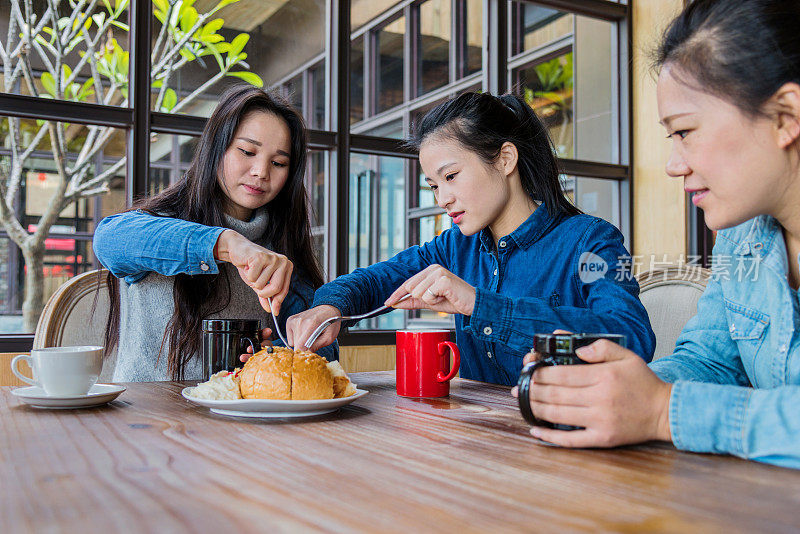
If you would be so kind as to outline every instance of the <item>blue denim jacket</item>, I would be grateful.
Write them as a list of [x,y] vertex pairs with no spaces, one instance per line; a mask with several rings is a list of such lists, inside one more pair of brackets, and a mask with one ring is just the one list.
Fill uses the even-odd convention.
[[[655,342],[648,316],[638,297],[639,285],[630,273],[630,264],[621,233],[609,222],[586,215],[553,218],[542,204],[526,221],[510,234],[499,239],[497,248],[488,228],[472,236],[464,236],[456,226],[423,245],[411,247],[388,260],[340,277],[316,290],[314,305],[331,304],[347,315],[362,313],[380,306],[405,280],[432,264],[441,265],[476,288],[476,300],[472,316],[456,315],[456,340],[461,353],[461,377],[508,385],[516,384],[524,355],[533,347],[533,335],[561,328],[577,332],[601,332],[627,335],[628,347],[648,361],[652,358]],[[581,258],[593,257],[593,265],[606,266],[605,273],[588,273],[594,280],[579,272]]]
[[674,444],[681,449],[699,452],[728,453],[751,459],[800,469],[800,349],[798,295],[788,284],[788,260],[781,228],[772,217],[761,216],[736,227],[718,232],[712,260],[712,278],[698,303],[697,315],[689,321],[678,339],[674,353],[651,363],[650,368],[664,380],[674,383],[669,406],[670,427]]
[[[143,280],[151,271],[167,276],[180,274],[199,275],[212,275],[220,272],[213,252],[218,238],[225,228],[207,226],[175,218],[154,216],[140,211],[130,211],[104,218],[97,227],[93,245],[94,251],[102,265],[118,278],[123,278],[126,283],[133,284]],[[287,318],[308,309],[313,297],[314,290],[311,284],[295,271],[292,275],[290,290],[282,305],[278,320],[281,331],[285,332]],[[317,352],[329,360],[338,359],[338,343]],[[283,345],[282,341],[275,339],[275,345]]]

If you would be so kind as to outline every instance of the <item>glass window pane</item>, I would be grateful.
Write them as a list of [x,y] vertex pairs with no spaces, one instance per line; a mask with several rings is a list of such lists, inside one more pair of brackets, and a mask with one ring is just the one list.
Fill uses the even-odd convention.
[[562,38],[569,36],[573,31],[573,20],[574,16],[568,13],[550,8],[543,7],[524,2],[512,2],[512,56],[530,50],[534,50]]
[[405,17],[400,17],[383,28],[376,33],[377,60],[376,89],[377,101],[375,110],[379,113],[404,102],[404,78],[403,74],[404,54]]
[[[11,19],[11,1],[0,2],[0,19],[3,23],[2,36],[11,38],[2,42],[5,51],[23,50],[4,69],[4,73],[14,73],[12,77],[1,76],[0,92],[116,106],[127,106],[129,21],[129,8],[116,9],[117,2],[111,2],[109,10],[103,2],[51,2],[56,6],[56,14],[50,8],[50,2],[31,2],[30,18],[26,18],[27,11],[22,2],[12,2],[19,5],[22,21],[14,19],[17,31],[8,33],[8,24]],[[33,37],[34,46],[19,48],[21,36],[20,22],[40,31]],[[68,31],[64,28],[55,31],[65,45],[59,45],[53,36],[59,19],[69,20],[74,14],[76,20],[85,20],[87,24],[78,24]],[[22,60],[32,68],[33,85],[29,84],[17,66]],[[88,53],[87,41],[96,43],[93,53]],[[75,14],[71,4],[78,4]]]
[[350,69],[350,98],[351,102],[350,115],[350,124],[355,123],[365,118],[364,99],[364,86],[365,82],[364,61],[364,38],[359,38],[351,42]]
[[621,223],[620,198],[619,181],[613,180],[584,177],[562,176],[561,180],[567,194],[573,202],[584,212],[590,215],[602,218],[606,220],[619,228]]
[[310,151],[308,155],[308,166],[306,183],[310,207],[309,212],[312,237],[312,244],[316,258],[324,276],[327,277],[327,261],[328,253],[326,243],[327,228],[326,217],[327,162],[329,154],[323,151]]
[[301,73],[286,82],[284,89],[285,96],[296,110],[298,110],[302,115],[303,111],[303,77]]
[[385,137],[396,139],[403,139],[404,135],[403,124],[402,120],[395,120],[381,125],[371,129],[360,132],[370,136]]
[[[555,53],[545,48],[540,55],[537,50],[549,40],[539,39],[521,59],[533,58],[515,71],[513,78],[515,84],[548,128],[559,156],[608,163],[618,163],[619,131],[616,61],[612,54],[616,43],[616,24],[587,17],[570,15],[552,20],[544,27],[538,28],[538,32],[557,26],[564,20],[570,19],[570,31],[563,34],[563,47]],[[553,10],[527,5],[522,10],[526,13],[531,9],[540,14]]]
[[351,31],[356,31],[382,13],[401,2],[397,0],[351,0]]
[[574,56],[574,103],[575,157],[579,159],[609,163],[619,163],[618,151],[619,141],[619,125],[616,81],[618,77],[616,62],[612,55],[616,40],[616,26],[609,22],[578,16],[576,22]]
[[[351,158],[350,181],[350,193],[348,214],[349,220],[349,247],[348,268],[352,270],[358,267],[365,267],[377,262],[387,260],[405,248],[405,174],[406,158],[401,158],[353,154]],[[402,328],[404,323],[403,312],[398,310],[376,318],[360,322],[356,329],[393,329]]]
[[326,220],[325,204],[326,196],[326,161],[327,153],[322,151],[310,151],[308,158],[308,193],[311,207],[310,214],[312,227],[324,227]]
[[429,0],[420,5],[420,23],[419,48],[420,60],[418,64],[418,81],[417,94],[421,95],[449,83],[449,69],[451,26],[451,5],[450,0]]
[[482,67],[483,35],[483,0],[467,0],[465,3],[466,17],[466,52],[465,56],[466,64],[464,76],[480,71]]
[[154,3],[153,35],[155,60],[152,66],[153,88],[153,109],[208,117],[213,110],[221,93],[230,85],[245,82],[272,87],[286,83],[289,79],[302,74],[301,67],[324,55],[325,49],[326,0],[291,0],[270,2],[246,1],[230,3],[212,15],[180,50],[173,52],[177,43],[196,18],[210,12],[219,2],[215,0],[199,0],[181,11],[176,24],[164,23],[166,19]]
[[[59,131],[56,153],[50,145],[48,126],[44,121],[10,119],[0,116],[0,179],[11,197],[16,220],[26,234],[25,238],[38,232],[44,233],[44,247],[36,259],[42,267],[27,266],[16,245],[8,244],[9,235],[0,248],[0,279],[0,331],[33,332],[39,316],[29,316],[23,323],[20,315],[24,298],[23,288],[28,277],[43,291],[41,301],[30,303],[32,309],[40,309],[58,286],[69,278],[94,267],[90,238],[98,221],[109,214],[118,212],[125,208],[125,160],[113,155],[124,150],[125,131],[111,128],[55,123],[51,126]],[[56,161],[64,161],[60,169]],[[41,226],[51,219],[50,226]],[[64,191],[63,183],[69,184]]]
[[199,137],[158,133],[153,133],[151,137],[150,153],[151,161],[148,189],[150,196],[162,191],[171,184],[179,180],[188,168],[194,155]]
[[311,81],[312,93],[311,106],[312,110],[309,117],[309,127],[313,129],[326,129],[325,117],[326,103],[325,78],[325,67],[323,62],[311,70]]
[[539,61],[516,72],[517,84],[526,102],[531,106],[548,129],[559,157],[574,158],[573,103],[573,52],[567,52],[556,57]]

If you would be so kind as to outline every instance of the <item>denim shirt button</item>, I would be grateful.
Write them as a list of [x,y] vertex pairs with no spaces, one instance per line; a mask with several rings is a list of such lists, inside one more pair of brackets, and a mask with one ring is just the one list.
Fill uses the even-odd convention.
[[498,272],[498,271],[496,268],[493,272],[493,275],[496,276],[497,276]]
[[483,333],[488,336],[492,334],[493,331],[491,327],[487,326],[483,329]]
[[779,347],[780,352],[786,352],[787,350],[787,346],[784,344]]
[[205,271],[204,272],[209,270],[209,267],[207,263],[203,261],[200,262],[200,267],[201,271]]
[[505,242],[504,240],[499,242],[499,247],[501,248],[505,248],[506,246],[506,240]]
[[731,333],[735,332],[736,328],[735,330],[735,326],[736,325],[732,324],[729,329]]

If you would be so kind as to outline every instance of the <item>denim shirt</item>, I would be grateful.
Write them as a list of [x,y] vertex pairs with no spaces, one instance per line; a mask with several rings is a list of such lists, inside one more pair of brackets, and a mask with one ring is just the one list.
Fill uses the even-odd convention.
[[696,452],[730,453],[741,457],[800,469],[800,344],[797,294],[788,284],[788,258],[780,225],[772,217],[760,216],[736,227],[718,232],[712,260],[712,277],[698,303],[697,315],[688,322],[677,341],[674,353],[651,363],[650,368],[663,380],[674,383],[669,404],[670,429],[675,447]]
[[[498,239],[497,248],[488,228],[471,236],[464,236],[456,226],[447,230],[426,244],[409,248],[388,260],[340,277],[316,290],[314,305],[333,305],[348,315],[362,313],[378,307],[407,279],[432,264],[441,265],[477,289],[472,316],[456,315],[456,341],[461,353],[460,377],[508,385],[516,383],[525,353],[531,350],[535,333],[549,333],[558,328],[579,332],[601,332],[627,335],[628,347],[649,362],[654,351],[655,339],[647,313],[638,298],[639,286],[630,273],[629,255],[624,247],[622,234],[612,225],[604,220],[586,215],[551,217],[543,203],[529,218],[510,234]],[[579,273],[581,258],[593,257],[595,265],[606,265],[607,270],[594,281]]]
[[[130,285],[142,281],[149,273],[154,272],[167,276],[180,274],[197,275],[213,275],[219,273],[218,261],[214,258],[214,248],[219,236],[226,228],[208,226],[175,218],[154,216],[140,211],[132,211],[106,217],[100,222],[95,232],[94,251],[103,266]],[[287,318],[306,310],[313,299],[314,288],[295,270],[292,274],[289,293],[282,304],[278,320],[281,331],[285,332]],[[338,343],[317,352],[329,360],[338,359]],[[274,345],[284,345],[280,340],[274,339]],[[264,311],[267,320],[269,314]],[[171,293],[167,298],[172,299]]]

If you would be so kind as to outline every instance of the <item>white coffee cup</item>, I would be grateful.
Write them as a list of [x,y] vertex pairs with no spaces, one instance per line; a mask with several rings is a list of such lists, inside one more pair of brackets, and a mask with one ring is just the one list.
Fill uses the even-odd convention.
[[[97,380],[101,371],[103,360],[103,347],[97,346],[75,346],[71,347],[54,347],[31,350],[31,355],[17,355],[11,362],[12,371],[18,378],[25,382],[40,387],[48,396],[77,396],[86,395]],[[27,361],[33,372],[33,378],[25,377],[18,369],[18,362],[23,359]]]

